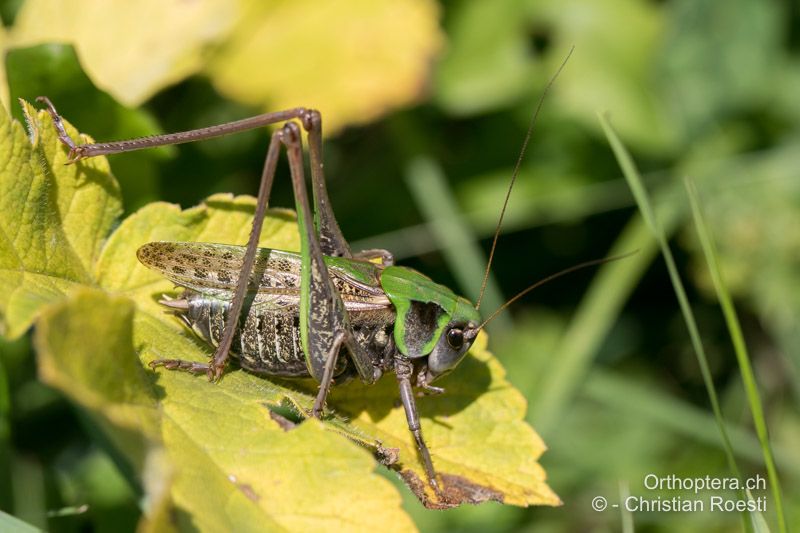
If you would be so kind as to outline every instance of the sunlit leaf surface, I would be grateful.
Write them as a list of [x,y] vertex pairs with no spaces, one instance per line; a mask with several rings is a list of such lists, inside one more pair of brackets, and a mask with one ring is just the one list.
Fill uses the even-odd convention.
[[299,106],[311,106],[322,110],[328,130],[335,130],[347,123],[366,123],[390,108],[410,103],[422,92],[431,63],[444,41],[438,26],[438,9],[436,3],[426,0],[347,0],[334,3],[300,0],[291,2],[269,2],[247,1],[242,21],[221,53],[215,56],[209,71],[215,86],[230,97],[269,109],[278,109]]
[[102,0],[78,0],[70,3],[53,0],[30,0],[23,4],[7,41],[0,33],[0,46],[23,47],[47,43],[73,44],[89,77],[102,89],[129,106],[141,104],[166,87],[197,73],[205,74],[223,94],[240,102],[274,110],[302,105],[321,109],[326,119],[326,131],[336,131],[346,124],[366,123],[387,110],[413,102],[423,93],[430,69],[443,44],[437,4],[431,0],[349,0],[334,3],[302,1],[211,0],[199,2],[148,0],[133,2]]
[[121,102],[130,105],[140,104],[159,90],[201,70],[205,62],[208,46],[222,38],[232,27],[238,13],[238,3],[224,0],[207,0],[199,2],[188,2],[181,0],[145,0],[133,2],[100,0],[79,0],[68,2],[56,0],[32,0],[24,2],[12,32],[14,46],[27,46],[50,42],[74,44],[86,71],[98,87],[108,92]]

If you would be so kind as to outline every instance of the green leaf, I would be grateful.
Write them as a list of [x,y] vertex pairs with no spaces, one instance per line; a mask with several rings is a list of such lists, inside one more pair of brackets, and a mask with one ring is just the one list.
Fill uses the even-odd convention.
[[[0,182],[2,244],[5,248],[0,280],[5,288],[0,307],[7,330],[20,334],[38,317],[35,339],[41,377],[83,407],[137,471],[135,483],[168,487],[168,497],[153,495],[145,527],[155,528],[164,523],[164,506],[175,505],[180,528],[242,530],[385,529],[387,523],[400,532],[414,527],[400,507],[401,497],[384,477],[378,475],[372,453],[397,472],[428,507],[439,508],[496,499],[514,505],[559,504],[537,460],[545,448],[535,431],[524,423],[525,399],[506,382],[502,367],[486,350],[483,337],[457,373],[443,381],[447,395],[419,400],[423,428],[445,490],[443,500],[429,489],[401,407],[397,406],[397,385],[389,376],[373,388],[354,383],[332,391],[326,421],[302,420],[313,402],[316,382],[267,379],[230,368],[218,384],[186,373],[147,370],[145,364],[157,358],[172,357],[204,361],[212,351],[156,302],[161,294],[175,291],[170,282],[137,262],[135,250],[153,239],[245,244],[254,213],[254,198],[219,194],[186,211],[165,203],[150,204],[126,219],[109,235],[120,208],[118,189],[103,157],[66,167],[65,153],[46,115],[25,104],[33,147],[19,125],[2,114],[3,141],[11,157]],[[293,211],[270,209],[261,236],[262,246],[297,250],[298,238]],[[163,446],[167,464],[153,468],[151,458]]]
[[582,0],[530,2],[532,12],[541,24],[545,24],[557,45],[552,48],[549,58],[551,62],[560,62],[570,46],[576,47],[567,67],[560,75],[554,97],[574,121],[584,122],[587,128],[597,128],[592,122],[597,109],[611,109],[615,111],[615,123],[625,141],[641,149],[657,154],[672,153],[680,144],[680,132],[676,114],[657,96],[662,84],[668,85],[669,80],[658,79],[650,86],[644,84],[652,78],[653,61],[660,49],[665,25],[661,7],[651,2],[630,2],[626,0],[611,0],[601,3]]
[[451,41],[435,75],[435,99],[445,110],[457,114],[474,114],[499,108],[531,93],[531,77],[535,72],[536,58],[529,45],[529,22],[526,18],[526,6],[517,0],[496,0],[492,2],[458,2],[449,12],[449,17],[446,22]]
[[[680,0],[672,5],[670,11],[670,25],[664,35],[663,51],[657,59],[658,79],[663,85],[668,99],[680,101],[680,105],[672,107],[687,135],[685,140],[691,143],[701,134],[716,131],[716,122],[749,106],[774,106],[773,93],[787,84],[778,82],[786,71],[781,44],[783,32],[782,7],[756,0],[714,0],[707,2]],[[776,79],[776,83],[764,84],[765,79]]]
[[65,166],[66,154],[59,146],[53,128],[42,129],[42,121],[50,119],[24,104],[29,121],[29,141],[20,124],[10,120],[4,109],[0,111],[0,150],[7,155],[6,164],[0,170],[0,310],[0,330],[12,339],[24,333],[45,305],[60,300],[76,285],[93,285],[91,272],[106,236],[121,210],[121,200],[116,181],[110,176],[107,161],[99,159],[77,166]]

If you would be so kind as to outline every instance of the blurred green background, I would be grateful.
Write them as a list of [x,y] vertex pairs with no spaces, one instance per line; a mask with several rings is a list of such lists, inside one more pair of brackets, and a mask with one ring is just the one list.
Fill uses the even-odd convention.
[[[655,495],[642,487],[645,474],[725,477],[730,475],[693,351],[661,258],[653,252],[653,238],[643,230],[630,193],[600,127],[595,112],[606,110],[640,167],[660,211],[695,311],[740,465],[746,476],[765,473],[733,352],[689,218],[681,176],[697,179],[750,349],[786,501],[788,524],[800,523],[800,417],[800,6],[791,0],[522,0],[414,2],[408,13],[394,13],[392,3],[347,2],[327,25],[330,33],[309,31],[302,10],[315,11],[313,2],[247,4],[227,27],[221,13],[208,41],[196,37],[193,66],[174,69],[133,95],[130,83],[153,74],[134,61],[139,25],[100,32],[47,13],[48,2],[0,1],[7,86],[5,104],[20,118],[14,98],[48,95],[71,122],[99,140],[200,127],[290,105],[319,106],[333,126],[324,148],[329,191],[340,225],[355,249],[379,246],[393,251],[399,260],[474,299],[503,197],[538,97],[572,44],[576,50],[545,103],[515,187],[493,265],[493,288],[482,310],[489,311],[529,284],[558,270],[617,251],[641,250],[623,269],[575,273],[537,290],[492,323],[490,346],[529,401],[528,419],[551,448],[541,459],[563,507],[521,509],[492,504],[440,512],[425,511],[402,485],[406,508],[422,531],[617,531],[623,527],[619,510],[593,511],[589,502],[598,494],[619,502],[622,493]],[[37,379],[35,360],[27,338],[0,342],[0,508],[38,527],[54,531],[114,531],[134,529],[140,517],[136,499],[102,443],[88,437],[81,412]],[[207,142],[112,158],[128,214],[150,201],[165,200],[189,207],[214,192],[255,193],[268,137],[260,131]],[[635,513],[631,518],[637,531],[741,531],[737,513]],[[294,21],[286,44],[270,47],[273,61],[259,59],[261,22],[271,18],[273,10]],[[103,79],[88,50],[102,48],[125,75]],[[346,32],[362,32],[376,47],[328,51]],[[260,97],[239,93],[228,66],[240,64],[241,83],[269,79]],[[272,205],[293,206],[288,180],[277,180]],[[399,36],[377,31],[380,16],[397,22]],[[350,71],[366,64],[378,66],[368,80]],[[71,10],[77,21],[100,9]],[[158,56],[162,49],[151,43],[143,55]],[[775,527],[771,502],[764,517]],[[664,490],[664,498],[689,494]],[[412,59],[420,68],[403,69]],[[383,37],[393,45],[380,50]]]

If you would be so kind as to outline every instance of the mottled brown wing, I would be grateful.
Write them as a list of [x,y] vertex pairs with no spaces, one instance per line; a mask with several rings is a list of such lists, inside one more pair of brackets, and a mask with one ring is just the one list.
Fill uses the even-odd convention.
[[[150,242],[137,249],[137,257],[142,264],[160,273],[178,286],[223,299],[231,299],[236,288],[246,247],[213,243],[183,242]],[[298,305],[300,293],[300,257],[298,253],[274,249],[260,248],[257,252],[255,265],[248,282],[251,291],[256,292],[253,304],[286,308]],[[380,287],[378,265],[361,261],[351,261],[354,268],[348,269],[347,261],[340,258],[331,258],[327,269],[348,311],[387,309],[391,305]]]

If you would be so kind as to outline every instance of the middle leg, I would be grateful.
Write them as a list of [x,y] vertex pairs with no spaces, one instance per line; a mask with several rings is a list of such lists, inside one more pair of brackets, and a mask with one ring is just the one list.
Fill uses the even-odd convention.
[[[300,131],[296,124],[290,122],[283,127],[281,140],[286,146],[294,192],[301,244],[301,289],[299,311],[301,342],[304,351],[309,372],[317,381],[324,385],[326,364],[338,335],[343,331],[347,337],[352,337],[352,331],[344,304],[328,273],[321,244],[313,224],[310,205],[304,178]],[[373,383],[379,375],[366,351],[355,342],[348,342],[348,349],[360,379],[366,383]]]

